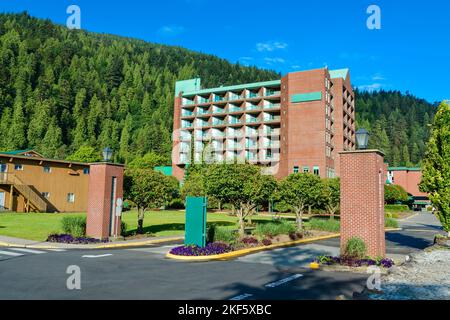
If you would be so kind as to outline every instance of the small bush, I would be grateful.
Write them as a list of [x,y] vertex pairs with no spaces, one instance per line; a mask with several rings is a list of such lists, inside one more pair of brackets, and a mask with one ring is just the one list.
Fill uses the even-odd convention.
[[295,225],[291,223],[284,220],[282,220],[279,222],[261,223],[256,225],[256,230],[255,228],[254,234],[260,237],[274,237],[280,235],[286,234],[287,235],[291,233],[295,233],[296,229]]
[[389,204],[390,205],[385,205],[385,211],[390,213],[395,212],[406,212],[410,211],[409,207],[407,205]]
[[185,209],[185,204],[183,200],[181,199],[173,199],[169,204],[168,208],[174,210],[180,210]]
[[272,241],[269,239],[263,239],[262,242],[264,246],[268,246],[272,245]]
[[385,221],[385,227],[388,228],[395,228],[395,229],[399,227],[398,221],[392,218],[386,218]]
[[64,217],[61,222],[62,225],[62,229],[65,234],[69,234],[76,238],[79,237],[84,237],[86,234],[86,218],[84,217]]
[[207,256],[224,254],[232,251],[232,247],[224,243],[209,243],[206,247],[202,248],[195,246],[184,246],[176,247],[169,252],[174,255],[183,256]]
[[363,240],[357,237],[355,237],[347,241],[345,252],[345,256],[351,258],[358,259],[362,259],[366,256],[367,250],[366,245]]
[[123,221],[121,221],[121,235],[122,237],[126,237],[127,235],[127,228],[128,228],[126,223]]
[[306,225],[310,228],[309,229],[322,231],[331,232],[339,232],[340,230],[340,221],[335,219],[331,220],[332,219],[324,219],[312,218]]
[[228,227],[218,227],[214,225],[211,225],[208,229],[207,235],[207,239],[208,243],[221,242],[226,243],[231,245],[237,242],[237,235],[236,231],[232,228]]
[[281,202],[276,202],[274,205],[274,210],[277,212],[283,213],[287,213],[291,211],[291,207],[285,202],[283,201],[279,201]]

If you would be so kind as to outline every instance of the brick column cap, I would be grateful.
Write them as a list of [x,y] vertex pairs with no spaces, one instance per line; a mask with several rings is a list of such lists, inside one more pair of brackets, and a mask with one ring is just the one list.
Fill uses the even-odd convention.
[[343,151],[338,153],[341,154],[355,154],[362,153],[360,154],[367,153],[375,153],[383,157],[385,157],[385,153],[379,150],[373,149],[369,149],[367,150],[363,150],[347,151]]
[[117,164],[106,162],[97,162],[95,163],[89,163],[90,166],[105,165],[109,166],[122,167],[124,168],[126,166],[122,164]]

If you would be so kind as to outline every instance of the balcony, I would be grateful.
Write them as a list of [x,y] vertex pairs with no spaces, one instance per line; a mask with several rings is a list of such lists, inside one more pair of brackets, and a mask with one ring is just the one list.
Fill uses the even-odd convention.
[[221,120],[214,119],[212,122],[212,125],[215,126],[220,126],[225,125],[225,121]]
[[229,109],[229,113],[242,112],[244,111],[240,108],[235,106],[230,106]]
[[267,104],[262,107],[266,110],[273,109],[279,109],[281,108],[281,104]]
[[236,94],[230,93],[229,96],[228,100],[233,101],[235,101],[242,100],[241,96]]
[[259,119],[255,117],[248,117],[246,120],[246,122],[251,124],[254,123],[259,123]]
[[239,119],[235,118],[234,118],[230,118],[229,120],[229,124],[232,125],[239,125],[244,123]]
[[258,98],[260,97],[258,93],[253,92],[249,92],[247,95],[247,98],[252,99]]
[[195,104],[194,100],[184,99],[183,98],[182,105],[185,106],[191,106],[195,105]]
[[278,91],[267,89],[266,92],[266,96],[270,97],[271,96],[280,96],[281,92],[282,91]]
[[182,113],[182,117],[191,117],[195,116],[195,113],[191,111],[185,110],[183,110]]
[[264,121],[267,122],[279,122],[281,121],[281,117],[279,116],[266,116],[265,118],[264,116]]
[[210,102],[211,101],[207,98],[202,97],[198,97],[197,100],[198,104],[206,104]]
[[214,96],[213,102],[218,103],[226,102],[226,99],[224,97],[220,96]]
[[207,109],[203,109],[199,108],[197,112],[197,115],[202,116],[206,115],[210,115],[210,113]]
[[193,124],[194,123],[183,123],[182,126],[183,129],[189,129],[194,127]]
[[213,114],[225,114],[226,112],[226,110],[221,108],[216,108],[214,109],[213,110]]

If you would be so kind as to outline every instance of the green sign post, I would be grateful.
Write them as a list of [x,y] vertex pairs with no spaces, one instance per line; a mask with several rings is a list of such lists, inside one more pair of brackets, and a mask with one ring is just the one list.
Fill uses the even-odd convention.
[[187,197],[186,202],[186,214],[185,237],[185,246],[196,245],[200,247],[206,247],[206,232],[207,210],[207,197]]

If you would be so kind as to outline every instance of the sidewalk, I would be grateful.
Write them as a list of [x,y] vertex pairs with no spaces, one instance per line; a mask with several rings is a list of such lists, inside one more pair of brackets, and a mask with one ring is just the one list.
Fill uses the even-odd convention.
[[172,242],[184,240],[184,237],[158,237],[146,238],[134,240],[126,241],[121,241],[108,243],[88,244],[68,244],[60,243],[40,242],[29,240],[4,236],[0,236],[0,247],[9,247],[37,249],[111,249],[115,248],[138,247],[151,245],[169,242]]

